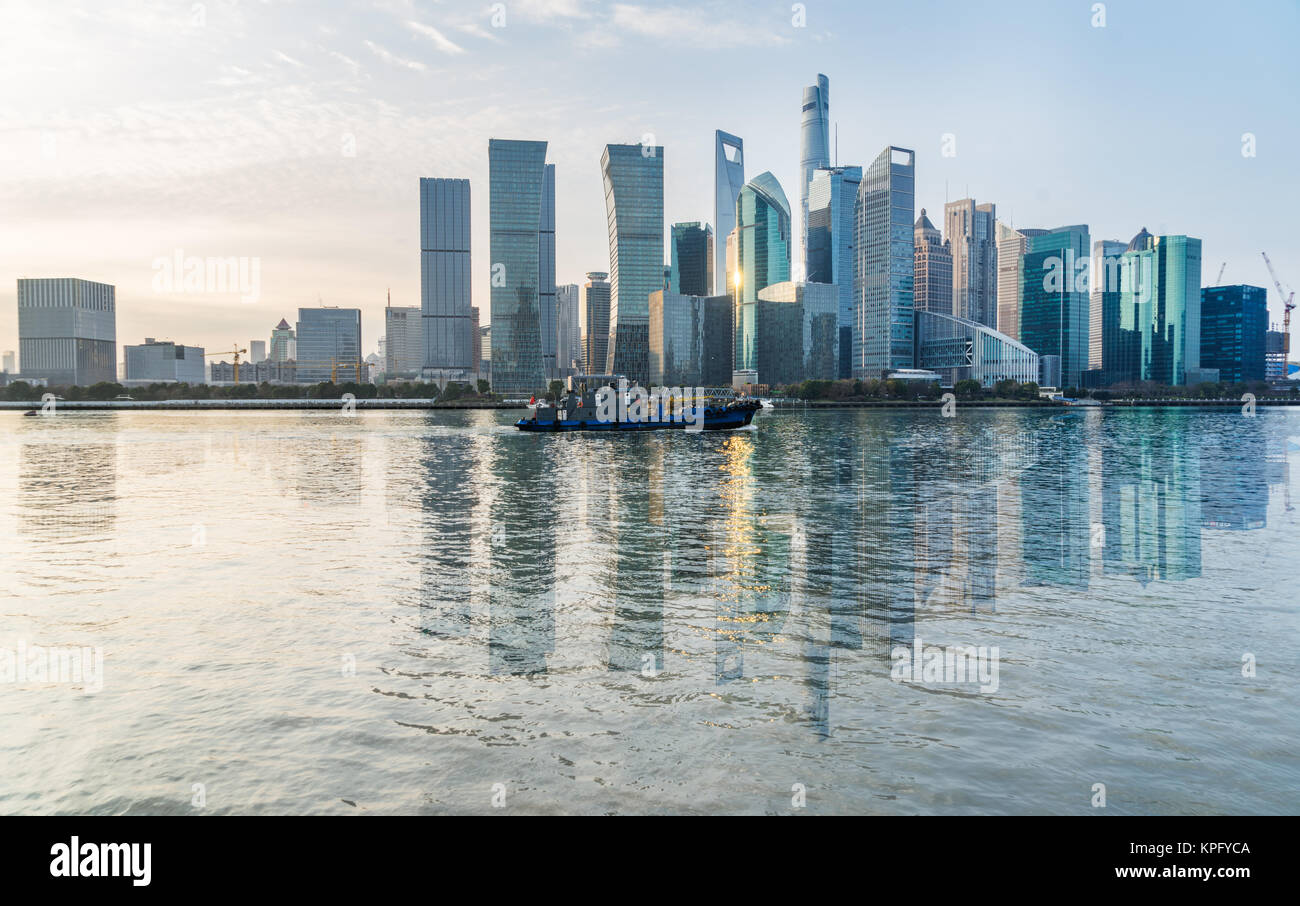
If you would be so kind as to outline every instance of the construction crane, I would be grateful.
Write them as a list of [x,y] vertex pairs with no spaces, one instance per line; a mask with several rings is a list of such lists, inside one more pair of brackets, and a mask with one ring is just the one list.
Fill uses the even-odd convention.
[[1224,272],[1226,268],[1226,261],[1222,263],[1222,264],[1214,285],[1214,286],[1222,286],[1222,279]]
[[233,366],[234,384],[238,387],[239,381],[239,373],[240,355],[247,353],[247,349],[240,349],[236,343],[232,350],[219,352],[205,353],[205,357],[233,355]]
[[320,361],[298,360],[295,364],[296,369],[311,368],[330,368],[330,383],[337,383],[338,369],[346,369],[355,370],[355,383],[362,383],[361,376],[362,369],[366,367],[367,363],[363,361],[351,361],[329,360]]
[[1287,292],[1281,283],[1266,252],[1261,252],[1279,295],[1283,301],[1284,309],[1284,354],[1289,362],[1290,326],[1291,311],[1296,307],[1294,300],[1294,291]]

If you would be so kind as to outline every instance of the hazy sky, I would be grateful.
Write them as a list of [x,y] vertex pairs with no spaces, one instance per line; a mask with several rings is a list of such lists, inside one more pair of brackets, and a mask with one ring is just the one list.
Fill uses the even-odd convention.
[[[267,337],[274,323],[316,303],[362,308],[364,348],[375,350],[388,288],[395,304],[419,305],[418,177],[467,177],[472,181],[474,305],[488,309],[487,143],[490,137],[547,140],[557,171],[558,282],[581,282],[586,271],[609,269],[600,161],[604,143],[652,140],[665,146],[666,221],[712,220],[713,130],[720,127],[745,139],[747,178],[771,169],[796,205],[801,92],[821,71],[827,74],[840,163],[868,163],[890,142],[917,151],[917,205],[933,213],[968,193],[1020,227],[1088,223],[1094,238],[1128,239],[1141,228],[1202,238],[1207,284],[1226,260],[1225,282],[1268,286],[1271,318],[1281,322],[1281,309],[1259,253],[1267,250],[1285,281],[1300,288],[1300,122],[1300,12],[1296,2],[1199,3],[1132,0],[1105,3],[1105,27],[1094,27],[1096,4],[1079,0],[923,3],[806,1],[802,28],[790,2],[597,3],[591,0],[476,2],[277,2],[273,0],[0,2],[0,349],[17,349],[16,277],[77,276],[116,284],[118,344],[165,337],[215,350]],[[154,262],[179,250],[188,256],[260,258],[260,300],[246,304],[237,294],[156,292]],[[1243,133],[1254,134],[1256,157],[1243,156]],[[941,155],[947,133],[956,137],[956,156]]]

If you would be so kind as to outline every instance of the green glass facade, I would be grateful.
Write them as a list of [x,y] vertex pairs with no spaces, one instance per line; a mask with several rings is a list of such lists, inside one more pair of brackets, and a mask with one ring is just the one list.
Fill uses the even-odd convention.
[[1115,374],[1116,382],[1153,382],[1161,385],[1178,386],[1199,381],[1201,338],[1200,290],[1201,240],[1179,235],[1155,237],[1143,230],[1132,241],[1120,261],[1120,285],[1118,338],[1122,351]]
[[1045,231],[1039,235],[1027,236],[1021,267],[1021,306],[1019,316],[1019,341],[1040,356],[1056,356],[1060,358],[1061,381],[1064,386],[1078,387],[1089,362],[1089,316],[1090,306],[1088,278],[1090,236],[1087,225],[1073,225]]
[[730,281],[735,299],[735,370],[757,370],[757,304],[760,292],[763,288],[790,280],[791,252],[791,220],[788,200],[775,177],[769,172],[764,172],[745,185],[737,198],[736,265]]

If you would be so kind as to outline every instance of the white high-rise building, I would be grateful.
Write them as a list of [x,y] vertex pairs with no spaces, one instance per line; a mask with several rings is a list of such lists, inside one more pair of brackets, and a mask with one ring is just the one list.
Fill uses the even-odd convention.
[[952,315],[996,328],[998,322],[997,309],[998,274],[997,269],[997,242],[995,234],[996,208],[994,204],[977,205],[973,198],[946,203],[944,235],[950,245],[952,256]]
[[580,301],[580,292],[577,283],[557,286],[556,299],[556,357],[558,377],[562,379],[575,372],[576,364],[581,361],[581,329],[579,313]]

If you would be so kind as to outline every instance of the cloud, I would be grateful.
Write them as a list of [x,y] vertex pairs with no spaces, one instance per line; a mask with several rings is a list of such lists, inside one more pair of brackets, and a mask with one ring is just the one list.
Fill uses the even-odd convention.
[[771,29],[749,24],[736,14],[724,12],[717,7],[651,7],[620,3],[614,5],[606,27],[617,33],[708,47],[767,46],[789,43],[789,38]]
[[363,42],[375,55],[388,64],[418,71],[423,71],[427,69],[426,65],[422,62],[404,59],[395,55],[385,48],[369,40]]
[[411,30],[423,36],[430,38],[440,51],[451,54],[465,54],[465,49],[450,40],[437,29],[432,26],[414,21],[409,19],[406,24]]
[[282,52],[276,49],[275,53],[276,57],[282,61],[290,64],[296,67],[303,67],[304,64]]

